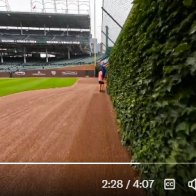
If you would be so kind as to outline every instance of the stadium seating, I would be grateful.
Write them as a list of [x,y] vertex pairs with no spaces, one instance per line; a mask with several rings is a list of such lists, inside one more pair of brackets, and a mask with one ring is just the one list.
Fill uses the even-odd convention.
[[[48,69],[61,68],[65,66],[74,66],[72,65],[78,66],[86,64],[93,64],[94,62],[94,58],[92,55],[91,57],[75,58],[76,59],[64,60],[57,60],[52,62],[46,63],[44,63],[40,61],[23,63],[19,62],[16,62],[0,64],[0,72],[8,72],[13,71],[11,72],[20,71],[34,70],[43,69]],[[99,61],[101,59],[102,55],[98,55],[97,57],[97,61]]]

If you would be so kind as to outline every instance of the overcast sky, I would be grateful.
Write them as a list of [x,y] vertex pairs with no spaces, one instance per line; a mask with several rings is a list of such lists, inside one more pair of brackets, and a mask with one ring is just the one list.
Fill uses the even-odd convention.
[[[8,0],[9,4],[11,8],[11,11],[31,11],[31,0]],[[96,32],[98,40],[98,42],[101,42],[101,31],[102,15],[101,6],[102,8],[102,0],[96,0],[96,27],[97,31]],[[94,13],[94,0],[90,0],[91,4],[91,21],[92,33],[94,36],[94,17],[93,19]]]

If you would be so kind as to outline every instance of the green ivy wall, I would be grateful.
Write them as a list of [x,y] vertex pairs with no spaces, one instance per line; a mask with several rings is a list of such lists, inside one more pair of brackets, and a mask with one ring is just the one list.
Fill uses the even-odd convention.
[[[196,162],[196,0],[134,0],[134,4],[129,17],[120,35],[109,59],[110,64],[108,72],[108,88],[120,122],[121,128],[122,139],[125,145],[129,146],[132,151],[134,161],[141,162],[162,162],[166,163],[187,162]],[[192,165],[173,165],[162,165],[156,166],[144,165],[140,166],[143,178],[163,178],[166,176],[177,176],[179,181],[179,196],[187,185],[186,180],[194,174],[196,177],[196,171]],[[160,189],[153,190],[160,193]],[[185,175],[187,179],[184,179]]]

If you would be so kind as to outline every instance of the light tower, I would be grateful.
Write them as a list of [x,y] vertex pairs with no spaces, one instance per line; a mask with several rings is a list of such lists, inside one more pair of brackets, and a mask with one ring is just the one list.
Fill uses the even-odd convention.
[[89,14],[90,12],[90,0],[31,0],[31,11],[34,12],[52,12],[56,13],[79,14]]
[[10,11],[10,7],[8,1],[9,0],[0,0],[0,10],[3,11]]

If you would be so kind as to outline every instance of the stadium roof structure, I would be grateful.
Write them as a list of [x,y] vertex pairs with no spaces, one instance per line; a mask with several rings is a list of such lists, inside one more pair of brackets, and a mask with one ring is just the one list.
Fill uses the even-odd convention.
[[90,17],[89,15],[79,14],[66,14],[48,13],[44,13],[24,12],[18,12],[0,11],[0,26],[4,26],[21,27],[19,26],[28,27],[34,27],[43,28],[44,26],[50,28],[64,28],[83,29],[90,29]]

